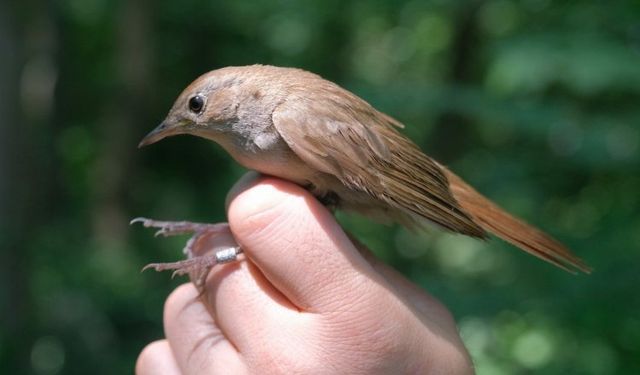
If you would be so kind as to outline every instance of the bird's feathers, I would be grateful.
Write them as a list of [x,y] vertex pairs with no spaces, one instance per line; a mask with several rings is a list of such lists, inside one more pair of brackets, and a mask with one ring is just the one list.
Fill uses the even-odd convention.
[[482,228],[510,243],[533,255],[549,262],[572,273],[579,271],[590,273],[591,269],[580,259],[573,254],[562,244],[536,228],[514,217],[483,196],[452,172],[442,167],[450,183],[450,188],[455,198],[460,204]]
[[423,219],[451,231],[482,238],[487,235],[457,203],[449,190],[447,180],[438,164],[419,150],[417,146],[394,129],[401,126],[398,122],[376,110],[363,100],[324,79],[321,87],[310,93],[304,90],[292,90],[286,101],[276,108],[272,116],[275,128],[299,158],[320,171],[334,176],[351,189],[357,190],[387,204],[404,215],[396,214],[396,218],[405,223]]
[[448,230],[480,238],[486,237],[485,230],[532,254],[570,272],[581,271],[589,274],[590,268],[560,243],[539,230],[512,216],[473,189],[460,178],[423,153],[414,143],[396,130],[403,125],[390,117],[376,110],[363,100],[338,86],[315,75],[305,79],[318,80],[313,82],[314,90],[298,89],[293,85],[287,98],[274,111],[272,117],[275,128],[297,156],[314,168],[337,177],[345,185],[386,203],[401,213],[388,212],[398,221],[410,227],[422,226],[426,220]]

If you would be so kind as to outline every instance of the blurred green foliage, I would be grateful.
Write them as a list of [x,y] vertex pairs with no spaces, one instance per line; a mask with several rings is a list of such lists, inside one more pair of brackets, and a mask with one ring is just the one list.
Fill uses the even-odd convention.
[[343,1],[335,0],[256,2],[232,1],[71,0],[41,1],[0,2],[0,307],[0,368],[6,373],[131,373],[137,355],[145,344],[162,336],[162,306],[166,295],[183,280],[170,280],[169,275],[138,272],[146,262],[179,259],[184,239],[155,240],[149,231],[128,227],[127,221],[134,216],[215,222],[224,220],[224,194],[243,172],[221,149],[199,138],[177,137],[139,151],[136,142],[162,119],[179,91],[201,73],[221,66],[260,63],[301,67],[344,85],[408,126],[404,131],[426,150],[500,204],[563,240],[596,269],[591,276],[571,276],[498,241],[480,242],[441,233],[411,234],[399,227],[383,227],[358,217],[339,213],[339,219],[382,258],[441,299],[451,308],[480,374],[640,374],[640,246],[640,2],[570,2],[545,0],[429,1]]

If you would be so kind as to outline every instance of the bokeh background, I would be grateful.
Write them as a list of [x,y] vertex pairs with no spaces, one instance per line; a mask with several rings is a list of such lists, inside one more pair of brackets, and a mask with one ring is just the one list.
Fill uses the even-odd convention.
[[168,274],[139,273],[146,262],[178,260],[185,238],[153,239],[151,231],[127,225],[135,216],[215,222],[225,220],[223,197],[244,171],[212,143],[191,137],[176,137],[138,151],[137,142],[162,119],[180,90],[201,73],[217,67],[258,63],[301,67],[340,83],[407,125],[405,132],[431,155],[447,165],[501,205],[560,238],[596,269],[592,276],[566,274],[495,239],[486,243],[439,233],[414,235],[399,227],[384,227],[355,216],[339,214],[339,219],[381,257],[450,306],[480,374],[640,374],[640,210],[640,2],[572,2],[543,0],[431,1],[351,1],[333,0],[254,2],[236,1],[71,0],[0,2],[0,367],[2,373],[65,374],[131,373],[137,355],[145,344],[162,336],[162,305],[169,292],[185,279],[171,280]]

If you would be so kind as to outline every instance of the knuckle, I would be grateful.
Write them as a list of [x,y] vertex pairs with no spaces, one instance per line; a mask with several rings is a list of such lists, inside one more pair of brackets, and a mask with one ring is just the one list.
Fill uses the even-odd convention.
[[198,294],[194,287],[192,283],[187,283],[181,285],[174,290],[170,294],[165,301],[164,307],[163,314],[165,329],[168,321],[175,319],[176,314],[180,312],[187,301],[192,300]]
[[166,356],[166,340],[157,340],[145,346],[138,356],[135,366],[135,374],[146,374],[151,372],[148,371],[155,360],[159,357]]

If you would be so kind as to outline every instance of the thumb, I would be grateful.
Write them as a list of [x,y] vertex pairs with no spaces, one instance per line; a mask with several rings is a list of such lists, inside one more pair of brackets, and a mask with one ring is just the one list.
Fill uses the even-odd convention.
[[232,190],[228,211],[228,217],[231,230],[246,254],[270,282],[294,304],[299,308],[316,312],[331,311],[344,305],[345,301],[354,301],[365,292],[370,293],[370,283],[362,281],[372,279],[382,282],[381,278],[360,254],[328,210],[323,206],[306,190],[289,182],[269,177],[256,177],[252,179],[242,179],[240,186]]

